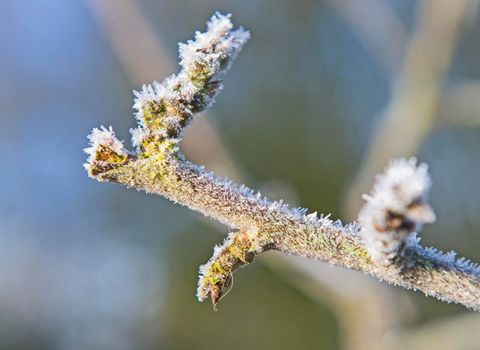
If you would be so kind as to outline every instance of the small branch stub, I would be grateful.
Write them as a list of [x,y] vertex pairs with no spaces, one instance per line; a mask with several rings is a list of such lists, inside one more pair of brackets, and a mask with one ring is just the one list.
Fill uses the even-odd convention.
[[90,147],[84,149],[84,152],[89,156],[84,166],[90,177],[94,178],[99,174],[107,172],[116,168],[127,162],[128,158],[128,153],[125,149],[122,142],[116,138],[115,134],[112,127],[106,128],[102,125],[100,129],[94,128],[88,138],[90,142]]
[[244,231],[234,233],[230,233],[222,245],[215,247],[213,257],[205,264],[199,267],[199,272],[200,276],[199,279],[197,293],[197,297],[201,302],[209,296],[214,306],[228,291],[231,286],[233,278],[233,274],[238,268],[251,263],[256,255],[263,251],[264,248],[258,240],[258,236],[255,232],[250,234]]

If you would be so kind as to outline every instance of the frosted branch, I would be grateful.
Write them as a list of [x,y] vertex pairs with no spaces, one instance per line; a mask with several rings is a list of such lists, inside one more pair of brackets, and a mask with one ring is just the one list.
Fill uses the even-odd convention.
[[[356,270],[409,289],[417,289],[442,300],[459,303],[476,310],[480,310],[480,272],[477,266],[463,259],[456,259],[454,253],[445,254],[434,249],[421,247],[413,231],[433,219],[433,214],[425,200],[431,182],[424,165],[417,166],[413,161],[401,161],[392,164],[378,182],[361,216],[362,230],[358,224],[345,225],[301,208],[291,209],[281,202],[274,202],[247,188],[217,177],[203,168],[186,160],[179,150],[178,144],[184,129],[191,121],[194,115],[210,104],[222,85],[215,77],[227,67],[247,40],[250,34],[242,29],[234,30],[229,15],[225,16],[217,13],[210,20],[205,33],[196,33],[194,40],[180,45],[181,71],[162,82],[144,86],[140,92],[135,92],[135,108],[139,126],[132,131],[132,140],[137,152],[128,153],[111,129],[94,129],[89,138],[91,147],[86,150],[89,156],[86,166],[90,176],[100,181],[110,181],[162,196],[219,221],[234,230],[222,245],[215,249],[213,257],[200,268],[200,278],[197,293],[199,301],[209,297],[215,305],[230,287],[232,276],[236,269],[252,262],[255,256],[267,250],[275,250],[289,254],[307,257]],[[384,250],[377,248],[380,233],[384,232],[394,243]]]

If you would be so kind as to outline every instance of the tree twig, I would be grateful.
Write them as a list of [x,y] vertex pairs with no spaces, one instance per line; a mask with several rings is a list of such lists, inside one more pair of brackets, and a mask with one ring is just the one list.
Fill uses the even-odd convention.
[[90,157],[86,166],[90,176],[100,181],[115,182],[144,191],[161,195],[219,221],[236,230],[216,251],[211,260],[201,268],[198,296],[201,301],[210,295],[214,305],[228,288],[234,271],[239,267],[250,263],[257,254],[272,249],[289,254],[307,257],[360,271],[405,288],[416,289],[445,301],[460,303],[475,310],[480,310],[480,273],[476,266],[465,260],[455,260],[454,254],[445,254],[419,245],[417,240],[410,239],[402,252],[403,266],[401,270],[373,262],[359,233],[359,227],[354,224],[344,226],[325,217],[318,218],[316,213],[307,215],[307,209],[290,209],[281,202],[273,202],[243,186],[239,186],[211,174],[202,167],[185,160],[177,147],[183,131],[195,114],[209,105],[222,85],[215,77],[226,68],[249,37],[249,33],[241,29],[233,30],[229,17],[217,14],[212,17],[205,33],[197,32],[194,40],[180,46],[180,52],[182,69],[179,74],[168,78],[161,84],[155,83],[151,86],[145,86],[137,96],[134,107],[138,110],[137,116],[140,126],[132,131],[132,140],[137,149],[134,154],[126,150],[111,129],[94,130],[90,136],[91,147],[86,150]]
[[[342,349],[361,349],[380,350],[380,340],[393,324],[398,324],[398,319],[405,316],[405,311],[412,308],[405,308],[405,298],[389,296],[393,291],[378,285],[373,279],[346,269],[333,269],[329,266],[309,260],[281,254],[273,254],[260,261],[286,283],[300,292],[315,304],[328,305],[340,325]],[[152,25],[135,0],[88,0],[86,3],[97,20],[108,44],[118,57],[126,75],[135,86],[153,77],[164,76],[174,69],[173,61],[167,60],[165,44],[154,32]],[[212,111],[208,111],[208,115],[204,115],[189,126],[182,141],[182,150],[191,161],[200,162],[215,172],[221,173],[236,181],[246,178],[243,170],[234,162],[223,141],[216,127],[209,119],[213,117]],[[358,35],[365,34],[363,42],[372,54],[379,54],[378,59],[386,68],[394,68],[395,51],[381,49],[386,47],[391,48],[382,36],[374,33],[379,24],[388,26],[388,38],[401,38],[389,42],[403,42],[404,30],[390,9],[377,0],[367,0],[362,8],[373,13],[376,20],[374,26],[368,25],[362,16],[366,12],[345,11],[347,22],[349,18],[359,30]],[[206,222],[217,227],[214,222],[205,218]],[[362,317],[367,313],[373,317],[366,318]],[[381,52],[391,52],[384,56]],[[142,52],[141,58],[137,53]]]

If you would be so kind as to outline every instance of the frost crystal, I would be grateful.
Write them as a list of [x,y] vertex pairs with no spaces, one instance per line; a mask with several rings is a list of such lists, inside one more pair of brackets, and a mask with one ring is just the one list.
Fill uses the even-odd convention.
[[137,91],[133,90],[134,97],[134,103],[133,108],[139,111],[143,109],[146,104],[150,101],[155,100],[157,99],[157,95],[152,85],[148,85],[144,84],[143,83],[141,91]]
[[416,158],[392,160],[383,173],[377,176],[371,195],[364,195],[366,202],[359,215],[359,222],[362,228],[360,232],[368,251],[375,262],[382,265],[390,265],[402,251],[409,235],[421,229],[423,223],[430,223],[435,221],[435,214],[427,202],[431,181],[426,164],[417,165]]
[[142,127],[138,127],[136,128],[132,128],[130,129],[131,139],[132,145],[138,149],[139,149],[142,144],[142,140],[147,136],[149,135],[148,129],[140,128]]

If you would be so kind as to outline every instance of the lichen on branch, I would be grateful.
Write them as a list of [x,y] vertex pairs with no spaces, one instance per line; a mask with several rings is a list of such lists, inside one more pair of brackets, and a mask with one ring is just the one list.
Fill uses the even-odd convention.
[[206,171],[203,167],[187,161],[179,149],[178,144],[185,128],[191,121],[194,115],[210,105],[222,86],[217,74],[225,70],[249,38],[249,33],[241,28],[234,30],[229,16],[216,13],[210,20],[204,33],[196,32],[194,40],[179,45],[181,71],[159,83],[143,86],[140,92],[135,92],[134,110],[139,126],[131,130],[134,152],[127,151],[110,128],[94,129],[89,137],[90,147],[84,150],[89,156],[85,166],[90,176],[100,181],[114,182],[162,196],[221,222],[233,230],[224,243],[215,249],[212,258],[201,267],[197,295],[200,301],[209,297],[215,305],[231,286],[232,276],[236,269],[251,263],[256,255],[268,250],[276,250],[284,253],[306,257],[356,270],[409,289],[417,289],[443,300],[462,304],[472,309],[480,310],[480,268],[466,259],[456,259],[454,253],[443,253],[431,248],[422,247],[415,232],[422,224],[433,221],[434,215],[427,201],[430,178],[424,165],[417,166],[413,160],[398,160],[388,167],[385,174],[377,178],[377,184],[360,216],[361,228],[357,223],[346,225],[300,208],[291,209],[282,202],[272,201],[244,186],[240,186]]

